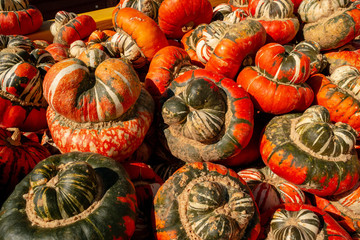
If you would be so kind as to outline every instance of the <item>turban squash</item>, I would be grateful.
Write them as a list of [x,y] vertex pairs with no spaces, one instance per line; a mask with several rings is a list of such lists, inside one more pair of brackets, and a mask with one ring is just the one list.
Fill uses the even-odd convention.
[[325,107],[318,105],[310,106],[304,113],[287,114],[275,117],[269,122],[264,131],[260,146],[260,151],[264,162],[274,173],[288,181],[298,186],[303,190],[319,196],[328,196],[341,194],[351,189],[358,183],[360,174],[360,165],[355,148],[356,138],[358,134],[352,127],[347,124],[339,122],[334,124],[330,122],[330,117],[329,112]]
[[0,215],[0,240],[11,239],[112,239],[130,239],[135,229],[136,208],[137,210],[135,189],[126,172],[121,166],[112,159],[93,153],[72,152],[70,153],[53,155],[40,162],[17,186],[3,206]]
[[99,49],[88,49],[89,53],[82,53],[81,59],[71,58],[56,63],[49,71],[44,80],[43,88],[45,97],[49,105],[47,112],[47,119],[52,137],[61,152],[79,151],[84,152],[97,152],[121,161],[129,157],[140,145],[144,139],[153,119],[154,103],[150,94],[141,86],[140,81],[135,71],[127,61],[119,58],[108,58],[106,54]]

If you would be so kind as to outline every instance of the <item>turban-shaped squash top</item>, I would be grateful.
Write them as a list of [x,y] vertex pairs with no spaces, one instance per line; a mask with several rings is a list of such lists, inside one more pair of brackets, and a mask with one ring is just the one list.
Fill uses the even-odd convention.
[[269,166],[273,172],[286,180],[299,186],[303,190],[321,196],[327,196],[340,194],[349,190],[355,186],[359,181],[360,169],[360,165],[355,148],[356,137],[358,133],[349,125],[344,123],[338,122],[334,124],[330,122],[330,117],[329,113],[325,107],[318,105],[314,105],[309,108],[302,114],[288,114],[274,117],[266,127],[261,141],[260,150],[264,163]]
[[79,239],[83,240],[92,239],[130,239],[135,230],[136,204],[135,189],[125,170],[112,159],[103,156],[99,154],[74,152],[70,153],[54,155],[40,162],[18,185],[3,206],[0,213],[0,240],[17,239]]
[[189,163],[178,170],[161,186],[154,199],[156,228],[157,240],[208,240],[221,239],[232,240],[234,239],[253,240],[257,239],[260,229],[259,211],[254,201],[253,196],[249,188],[243,180],[232,170],[218,164],[196,162],[198,163]]

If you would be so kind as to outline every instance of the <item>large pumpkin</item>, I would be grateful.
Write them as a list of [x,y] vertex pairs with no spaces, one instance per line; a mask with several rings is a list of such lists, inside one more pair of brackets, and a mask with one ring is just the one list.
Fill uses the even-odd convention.
[[186,162],[209,161],[217,161],[226,159],[240,152],[249,142],[253,131],[254,115],[253,105],[247,93],[231,79],[222,76],[203,69],[196,69],[198,70],[188,71],[174,80],[164,94],[162,100],[162,115],[165,125],[161,129],[166,139],[166,143],[174,156]]
[[42,26],[43,21],[43,17],[41,13],[38,9],[31,5],[29,5],[29,0],[0,0],[0,24],[1,26],[0,30],[0,34],[9,35],[15,34],[19,35],[23,35],[35,32]]
[[23,131],[36,131],[47,128],[45,115],[47,106],[47,102],[43,96],[42,83],[44,77],[49,68],[54,64],[54,60],[50,54],[45,50],[41,49],[33,49],[31,53],[19,48],[5,48],[0,54],[0,80],[1,84],[0,99],[0,127],[16,127]]
[[329,52],[328,52],[323,55],[327,58],[326,59],[329,64],[329,70],[331,74],[337,67],[339,67],[345,65],[350,65],[356,67],[360,72],[360,49],[355,49],[353,50],[344,50]]
[[313,75],[308,81],[314,90],[315,94],[315,103],[324,106],[329,112],[331,121],[338,122],[343,122],[348,124],[353,127],[356,131],[360,132],[360,101],[359,97],[360,93],[359,91],[360,83],[360,71],[355,67],[346,65],[336,68],[331,75],[327,77],[322,74]]
[[260,150],[264,163],[269,166],[273,172],[286,180],[299,186],[303,190],[321,196],[327,196],[340,194],[349,190],[358,183],[360,175],[360,165],[355,148],[356,137],[358,133],[351,127],[344,123],[331,124],[328,110],[320,105],[310,106],[303,114],[288,114],[274,117],[266,127],[261,141]]
[[255,62],[255,66],[249,66],[244,68],[237,77],[237,83],[241,85],[250,95],[257,109],[267,113],[276,114],[282,114],[294,111],[303,111],[311,105],[314,95],[313,90],[305,82],[308,78],[312,70],[310,66],[310,58],[304,53],[296,49],[294,49],[275,43],[269,43],[264,46],[256,53]]
[[142,12],[149,17],[157,22],[158,20],[158,13],[160,5],[161,4],[163,0],[120,0],[116,6],[114,7],[119,9],[126,8],[133,8],[141,12]]
[[125,170],[113,160],[99,154],[74,152],[70,153],[54,155],[42,161],[21,181],[2,207],[0,214],[0,240],[15,239],[120,239],[130,239],[135,229],[135,222],[137,205],[134,187]]
[[140,68],[151,61],[156,52],[164,47],[168,46],[168,42],[164,34],[155,21],[143,13],[133,8],[115,8],[112,14],[112,22],[117,33],[109,39],[108,49],[112,57],[116,57],[120,56],[126,58],[131,61],[135,68]]
[[0,167],[1,171],[0,176],[0,206],[12,192],[17,184],[34,168],[37,163],[46,158],[50,156],[50,152],[38,142],[33,141],[23,136],[19,130],[17,129],[13,132],[0,128]]
[[[79,59],[70,58],[57,63],[51,68],[45,78],[43,86],[44,90],[44,95],[49,104],[47,112],[47,119],[53,140],[62,152],[80,151],[85,152],[97,152],[121,161],[130,156],[141,144],[151,124],[153,117],[154,103],[149,93],[142,88],[137,74],[129,63],[122,59],[109,58],[104,61],[103,55],[93,54],[94,58],[84,55],[85,62]],[[102,50],[96,49],[90,50],[96,52]]]
[[244,181],[232,170],[220,165],[212,163],[201,163],[200,162],[187,164],[178,170],[161,186],[154,199],[156,230],[157,240],[192,240],[231,239],[256,240],[259,233],[260,222],[258,210],[250,190]]

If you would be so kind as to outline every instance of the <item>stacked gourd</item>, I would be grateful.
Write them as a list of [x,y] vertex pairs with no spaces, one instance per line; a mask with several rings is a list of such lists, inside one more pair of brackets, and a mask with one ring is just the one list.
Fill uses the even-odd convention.
[[[224,1],[216,6],[207,0],[152,0],[146,1],[122,0],[115,6],[112,17],[113,29],[97,29],[95,20],[88,16],[59,10],[51,27],[53,42],[13,34],[28,34],[31,28],[19,20],[19,29],[26,27],[28,31],[10,31],[9,23],[1,24],[0,49],[0,192],[0,239],[183,239],[199,240],[222,239],[312,239],[317,240],[360,239],[360,163],[358,157],[360,125],[360,70],[358,62],[360,49],[360,6],[358,2],[327,0],[282,0]],[[32,17],[33,28],[37,28],[36,11],[27,2],[14,0],[1,3],[2,14]]]

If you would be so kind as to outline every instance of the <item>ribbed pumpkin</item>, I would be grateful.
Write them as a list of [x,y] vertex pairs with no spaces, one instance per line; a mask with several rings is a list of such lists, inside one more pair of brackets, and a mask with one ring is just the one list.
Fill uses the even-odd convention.
[[65,59],[69,58],[69,47],[65,45],[58,43],[51,43],[50,45],[45,48],[52,56],[54,58],[55,62],[58,62]]
[[164,32],[167,37],[171,39],[181,39],[185,33],[195,28],[201,24],[209,24],[212,18],[212,6],[209,0],[194,0],[185,2],[181,0],[163,0],[160,6],[159,10],[159,14],[158,21],[160,29]]
[[274,117],[268,124],[265,129],[260,146],[260,151],[264,162],[274,173],[288,181],[298,186],[303,190],[321,196],[328,196],[340,194],[349,190],[358,183],[360,175],[360,165],[355,148],[356,137],[358,133],[350,126],[344,123],[339,122],[335,124],[330,123],[330,114],[325,107],[319,105],[315,105],[308,108],[304,113],[288,114]]
[[41,26],[43,22],[43,17],[41,13],[38,9],[31,5],[29,5],[29,0],[0,0],[0,23],[1,27],[0,30],[0,34],[9,35],[15,34],[22,35],[32,33],[38,30]]
[[256,108],[264,112],[274,114],[282,114],[294,111],[303,111],[311,105],[314,95],[313,90],[305,82],[311,74],[310,63],[310,58],[304,53],[288,46],[283,46],[276,43],[269,43],[264,46],[256,53],[255,62],[255,66],[249,66],[244,68],[237,77],[237,83],[241,85],[250,95]]
[[112,22],[117,33],[108,40],[107,47],[112,57],[117,57],[119,56],[127,59],[132,62],[133,66],[136,68],[140,68],[149,63],[157,51],[158,51],[164,47],[168,46],[168,42],[164,34],[155,21],[143,13],[133,8],[115,8],[112,14]]
[[0,215],[0,239],[89,239],[130,239],[135,229],[135,222],[137,205],[134,187],[125,170],[113,160],[99,154],[74,152],[70,153],[54,155],[40,162],[19,184],[2,207]]
[[241,9],[247,12],[248,10],[248,5],[249,1],[247,0],[228,0],[228,4],[230,5],[233,10],[240,9]]
[[197,69],[198,67],[191,64],[191,60],[189,56],[185,50],[181,48],[173,46],[167,46],[158,51],[151,61],[148,72],[146,76],[145,83],[145,87],[153,97],[157,98],[161,96],[165,91],[168,87],[172,81],[184,72],[188,70]]
[[249,20],[247,19],[235,24],[230,24],[223,21],[216,21],[206,25],[201,25],[197,28],[189,35],[185,35],[182,40],[186,50],[194,62],[200,61],[204,65],[206,69],[225,76],[229,78],[234,78],[242,65],[245,58],[256,53],[256,52],[265,42],[266,34],[265,30],[260,23],[254,20]]
[[62,11],[56,12],[54,23],[50,26],[50,30],[53,36],[54,36],[53,43],[59,43],[68,46],[74,41],[84,39],[89,36],[92,32],[96,30],[96,23],[94,19],[88,15],[83,15],[77,16],[77,14],[70,12]]
[[16,128],[14,132],[1,128],[0,129],[0,167],[1,171],[0,176],[0,207],[2,204],[12,192],[17,184],[34,168],[37,163],[46,158],[50,156],[50,152],[38,142],[33,141],[26,137]]
[[312,23],[308,23],[304,25],[303,29],[303,33],[305,40],[318,42],[322,50],[336,49],[344,45],[352,40],[360,34],[360,10],[355,2],[348,7],[344,9],[340,7],[340,10],[333,13],[334,14],[327,15]]
[[35,47],[33,42],[29,37],[20,35],[0,35],[0,50],[2,50],[6,48],[11,49],[15,48],[19,48],[25,50],[30,53]]
[[213,14],[212,21],[220,20],[231,24],[240,22],[248,17],[248,15],[246,11],[240,8],[233,10],[230,4],[222,3],[213,8]]
[[300,25],[297,17],[293,15],[294,9],[294,5],[291,0],[254,0],[250,2],[248,7],[249,9],[249,13],[252,18],[260,22],[264,27],[266,31],[267,35],[266,43],[275,42],[281,44],[285,44],[290,42],[296,35],[299,29]]
[[254,196],[255,201],[261,213],[275,207],[280,204],[287,203],[295,203],[304,204],[306,199],[305,200],[305,195],[301,189],[292,183],[288,182],[271,171],[269,167],[266,166],[259,169],[254,168],[250,168],[244,169],[239,171],[238,174],[247,184],[250,188]]
[[[317,240],[352,240],[351,236],[327,213],[314,206],[306,204],[287,203],[279,206],[261,215],[261,221],[263,233],[259,239],[263,239],[282,240],[286,239]],[[268,229],[264,229],[269,225]]]
[[50,67],[54,64],[54,60],[50,54],[45,50],[41,49],[33,49],[31,53],[19,48],[6,48],[1,51],[0,56],[0,80],[1,84],[0,99],[0,127],[16,127],[23,131],[37,131],[47,127],[45,115],[47,106],[47,103],[43,96],[42,83],[44,76]]
[[107,50],[106,48],[107,40],[116,33],[115,31],[111,30],[94,30],[89,36],[86,43],[87,48],[97,48],[106,52]]
[[161,113],[165,124],[161,129],[166,139],[166,143],[174,156],[186,162],[209,161],[215,161],[224,160],[240,152],[249,142],[253,131],[254,115],[253,105],[247,93],[232,80],[206,70],[200,69],[188,71],[174,80],[164,94],[160,102],[164,102]]
[[212,163],[201,163],[200,162],[187,164],[174,173],[161,187],[157,193],[154,200],[156,228],[157,240],[190,240],[231,239],[256,240],[259,233],[260,225],[259,213],[250,190],[244,181],[232,170],[220,165]]
[[[77,58],[70,58],[57,63],[50,69],[44,80],[44,95],[49,104],[47,119],[53,140],[62,152],[80,151],[85,152],[97,152],[121,161],[127,158],[139,147],[145,136],[153,119],[154,103],[149,93],[142,88],[137,74],[129,63],[122,59],[109,58],[101,62],[104,58],[96,53],[100,49],[89,49],[95,53],[92,60],[87,60],[89,65]],[[92,56],[83,56],[87,59]]]
[[294,48],[294,50],[301,52],[308,56],[310,59],[310,76],[317,73],[321,72],[327,65],[327,61],[326,54],[323,55],[320,51],[321,50],[320,46],[317,42],[309,41],[301,41],[301,42],[297,44]]
[[161,4],[163,0],[120,0],[116,6],[114,7],[119,9],[126,8],[133,8],[141,12],[142,12],[149,17],[157,22],[158,20],[158,13],[160,5]]
[[308,81],[314,90],[315,94],[315,103],[324,106],[330,113],[330,120],[336,122],[343,122],[348,124],[353,127],[356,131],[360,132],[360,89],[359,91],[360,83],[360,72],[357,68],[350,66],[342,66],[335,69],[331,75],[327,77],[322,74],[313,75]]

